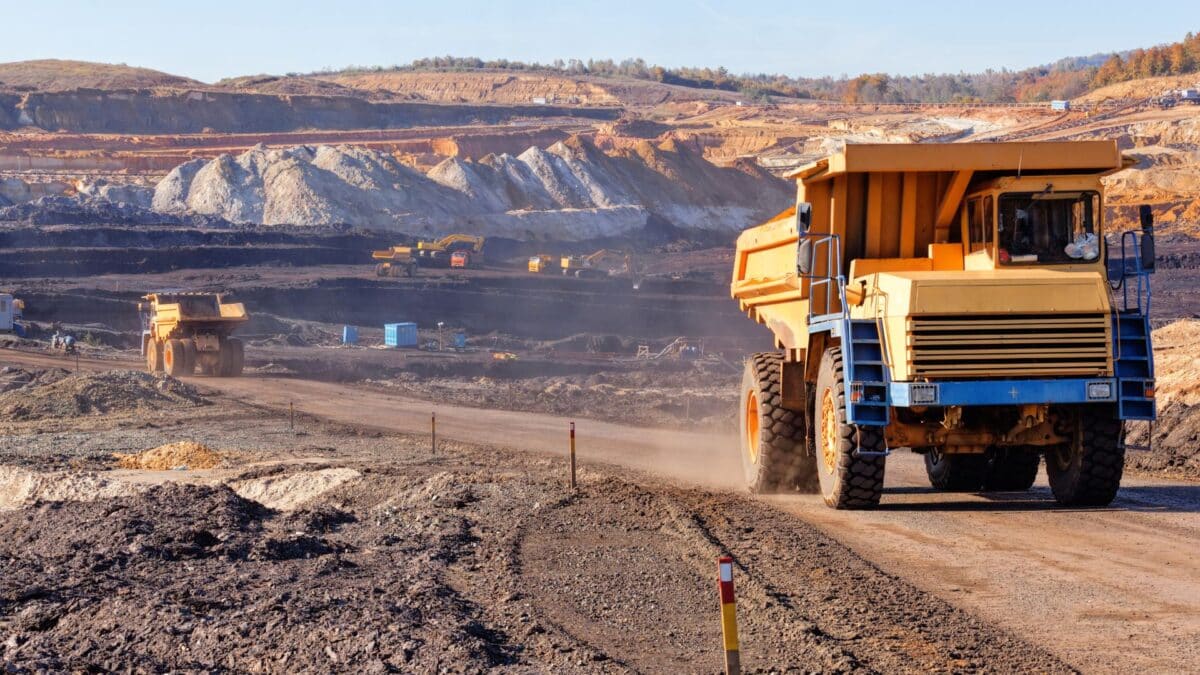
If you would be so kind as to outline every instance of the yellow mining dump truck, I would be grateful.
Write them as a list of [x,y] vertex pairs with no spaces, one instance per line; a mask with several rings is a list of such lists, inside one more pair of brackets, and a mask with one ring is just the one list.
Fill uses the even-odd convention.
[[797,170],[798,204],[738,238],[731,290],[744,313],[774,332],[776,350],[747,360],[741,392],[741,456],[747,484],[754,491],[817,489],[832,508],[871,508],[880,501],[886,458],[894,449],[908,448],[922,455],[933,488],[956,491],[1025,490],[1032,486],[1043,455],[1054,498],[1064,505],[1095,506],[1109,503],[1117,492],[1124,464],[1124,421],[1155,419],[1154,374],[1148,317],[1154,256],[1153,224],[1148,207],[1142,206],[1142,231],[1113,232],[1106,222],[1101,177],[1131,164],[1111,141],[1058,143],[976,143],[912,145],[857,145]]
[[555,260],[553,256],[546,254],[539,254],[529,258],[528,263],[528,272],[538,274],[545,273],[555,268]]
[[143,327],[141,344],[148,370],[153,373],[163,371],[172,376],[189,375],[198,369],[201,374],[221,376],[237,376],[242,373],[244,361],[244,346],[240,339],[230,337],[234,330],[249,319],[242,303],[227,303],[221,295],[212,293],[155,293],[144,296],[138,307]]
[[414,277],[418,263],[411,247],[405,246],[394,246],[387,249],[372,251],[372,259],[379,261],[375,267],[376,275],[382,277]]

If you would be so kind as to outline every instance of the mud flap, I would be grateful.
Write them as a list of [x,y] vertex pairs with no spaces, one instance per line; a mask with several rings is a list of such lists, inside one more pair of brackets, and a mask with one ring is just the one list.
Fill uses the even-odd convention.
[[782,404],[784,408],[796,411],[806,411],[808,399],[804,378],[805,370],[803,363],[791,361],[781,361],[780,383]]

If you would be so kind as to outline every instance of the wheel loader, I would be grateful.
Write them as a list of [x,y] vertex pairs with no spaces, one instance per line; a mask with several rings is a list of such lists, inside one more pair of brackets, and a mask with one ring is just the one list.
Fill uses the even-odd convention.
[[148,371],[152,373],[164,372],[173,376],[190,375],[198,370],[200,374],[227,377],[242,375],[244,361],[244,346],[241,340],[231,337],[235,329],[249,319],[242,303],[227,302],[220,293],[153,293],[143,297],[138,307],[143,327],[141,345]]
[[1102,506],[1117,495],[1124,464],[1126,421],[1156,419],[1154,367],[1149,319],[1154,253],[1153,221],[1148,207],[1141,208],[1141,229],[1119,232],[1106,218],[1102,177],[1132,165],[1113,141],[856,145],[797,169],[797,205],[739,235],[730,290],[744,313],[773,332],[775,350],[748,358],[741,387],[739,449],[746,485],[754,492],[814,490],[833,508],[870,508],[880,504],[888,456],[905,448],[922,455],[930,484],[938,491],[1023,491],[1032,487],[1043,459],[1053,497],[1064,506]]

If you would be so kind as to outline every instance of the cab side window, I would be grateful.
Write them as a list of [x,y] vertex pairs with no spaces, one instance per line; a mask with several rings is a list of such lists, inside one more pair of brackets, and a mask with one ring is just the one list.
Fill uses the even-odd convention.
[[969,251],[974,252],[984,250],[985,246],[985,220],[983,204],[981,198],[974,198],[967,201],[967,213],[969,237],[970,239]]
[[983,229],[982,235],[983,248],[990,251],[993,239],[994,225],[994,203],[992,195],[989,195],[984,198],[982,207]]

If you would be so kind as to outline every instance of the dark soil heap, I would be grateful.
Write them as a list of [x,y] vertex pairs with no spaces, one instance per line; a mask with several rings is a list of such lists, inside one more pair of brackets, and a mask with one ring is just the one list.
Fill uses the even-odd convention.
[[353,515],[326,506],[279,516],[223,487],[166,485],[137,496],[86,503],[50,503],[0,515],[0,623],[7,624],[8,639],[0,649],[8,666],[37,671],[132,672],[251,670],[265,672],[352,670],[356,672],[481,672],[496,663],[486,641],[473,634],[474,619],[432,568],[443,568],[471,543],[462,520],[447,512],[432,536],[384,537],[374,523],[358,523]]

